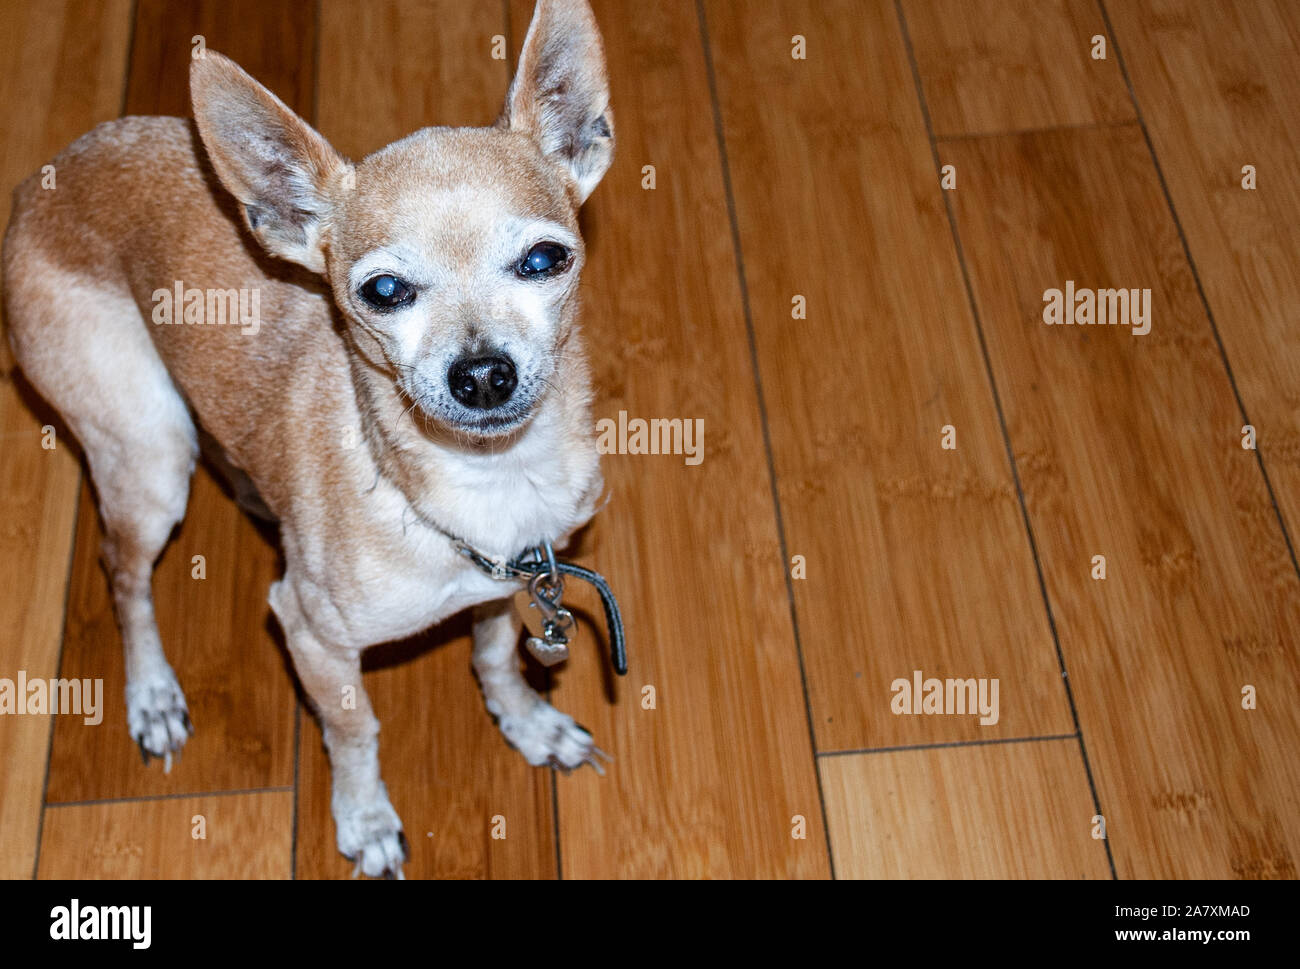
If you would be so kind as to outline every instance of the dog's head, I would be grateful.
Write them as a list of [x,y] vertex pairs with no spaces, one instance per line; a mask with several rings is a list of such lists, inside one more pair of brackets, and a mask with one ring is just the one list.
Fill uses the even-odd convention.
[[229,59],[210,51],[192,63],[191,88],[196,123],[214,169],[240,204],[249,229],[269,252],[325,276],[361,353],[384,370],[424,416],[461,434],[489,437],[507,434],[527,421],[555,376],[557,353],[574,322],[584,249],[578,228],[578,210],[606,172],[612,159],[613,127],[602,44],[587,0],[539,0],[501,116],[493,128],[425,128],[353,165],[334,150],[320,135]]

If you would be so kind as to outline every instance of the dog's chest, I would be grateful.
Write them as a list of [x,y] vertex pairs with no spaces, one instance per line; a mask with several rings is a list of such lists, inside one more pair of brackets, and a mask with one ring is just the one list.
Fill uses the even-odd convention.
[[444,468],[437,488],[427,502],[414,503],[386,480],[381,480],[364,502],[367,540],[349,564],[353,588],[334,583],[335,596],[345,599],[343,612],[350,639],[367,641],[365,645],[407,637],[473,605],[513,595],[523,583],[492,578],[456,550],[448,533],[464,539],[492,557],[513,557],[541,539],[560,540],[590,519],[601,481],[593,448],[589,458],[570,454],[563,463],[513,455],[511,459]]

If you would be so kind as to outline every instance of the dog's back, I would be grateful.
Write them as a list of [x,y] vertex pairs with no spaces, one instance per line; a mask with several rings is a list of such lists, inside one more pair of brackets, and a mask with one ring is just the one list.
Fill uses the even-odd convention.
[[[240,226],[236,203],[211,171],[191,121],[167,117],[128,117],[100,125],[54,158],[51,174],[37,173],[17,187],[3,257],[7,325],[15,355],[29,381],[60,411],[78,437],[120,433],[120,427],[138,424],[146,407],[171,415],[172,434],[193,438],[192,422],[179,414],[189,405],[239,468],[260,444],[253,439],[281,429],[293,404],[294,370],[318,375],[312,393],[326,393],[319,377],[333,374],[346,387],[346,360],[335,340],[322,339],[331,326],[328,294],[316,275],[265,254]],[[185,294],[197,295],[200,318],[186,315]],[[251,304],[258,310],[255,321],[238,315]],[[86,388],[88,373],[105,385]],[[208,307],[219,308],[222,319],[212,319]]]

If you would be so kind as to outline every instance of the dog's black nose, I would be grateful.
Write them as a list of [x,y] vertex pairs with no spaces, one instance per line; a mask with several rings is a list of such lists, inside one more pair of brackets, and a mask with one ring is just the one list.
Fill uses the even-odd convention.
[[448,370],[448,382],[453,397],[464,406],[476,409],[488,410],[499,406],[509,400],[517,385],[517,376],[512,360],[503,356],[480,356],[457,360]]

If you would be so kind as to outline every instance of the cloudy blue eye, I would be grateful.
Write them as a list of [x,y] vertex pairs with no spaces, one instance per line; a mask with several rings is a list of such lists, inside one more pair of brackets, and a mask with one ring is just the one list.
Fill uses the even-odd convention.
[[516,268],[517,274],[522,277],[545,276],[554,274],[567,269],[571,259],[571,253],[563,246],[554,242],[541,242],[531,248]]
[[391,309],[414,299],[414,292],[410,286],[395,276],[384,274],[369,279],[360,288],[358,292],[362,299],[376,309]]

